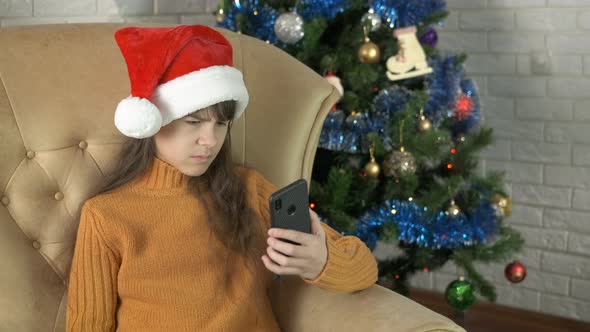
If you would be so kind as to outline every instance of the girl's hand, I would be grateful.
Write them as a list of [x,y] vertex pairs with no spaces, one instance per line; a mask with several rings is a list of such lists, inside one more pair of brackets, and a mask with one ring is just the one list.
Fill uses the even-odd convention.
[[[274,228],[269,229],[267,243],[267,254],[262,256],[262,260],[267,269],[277,274],[286,275],[298,275],[304,278],[311,279],[317,278],[323,270],[327,260],[328,252],[326,242],[326,235],[315,212],[310,209],[311,225],[312,234],[309,234],[293,230]],[[301,244],[295,245],[279,239],[285,239]]]

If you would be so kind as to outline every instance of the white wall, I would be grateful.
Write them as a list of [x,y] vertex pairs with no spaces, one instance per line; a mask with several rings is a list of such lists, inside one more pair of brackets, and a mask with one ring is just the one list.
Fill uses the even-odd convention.
[[0,26],[39,24],[68,23],[113,22],[152,22],[214,25],[214,19],[209,13],[215,10],[218,0],[95,0],[0,0]]
[[[466,66],[468,74],[476,79],[482,96],[484,124],[495,129],[496,143],[484,153],[483,169],[488,170],[505,170],[507,174],[507,190],[512,193],[514,204],[513,216],[506,221],[522,233],[526,241],[525,251],[517,257],[529,268],[525,282],[514,285],[506,281],[503,272],[505,264],[495,264],[479,268],[497,285],[499,303],[586,321],[590,321],[590,146],[590,14],[590,0],[446,0],[452,13],[439,30],[441,49],[465,51],[469,57]],[[421,274],[413,283],[421,287],[442,290],[460,273],[454,266],[448,266],[440,272]]]
[[[495,129],[497,143],[484,154],[483,169],[506,170],[508,174],[508,188],[515,202],[513,215],[507,222],[522,232],[527,242],[525,251],[519,257],[528,268],[527,280],[515,286],[506,281],[503,274],[504,264],[481,266],[480,270],[493,279],[499,294],[498,303],[590,321],[590,146],[590,76],[590,0],[447,0],[451,14],[440,31],[440,48],[466,52],[470,57],[466,65],[469,74],[476,79],[482,96],[485,123]],[[0,26],[54,23],[99,22],[139,22],[144,21],[211,25],[215,22],[209,13],[216,8],[217,1],[163,0],[1,0],[0,5]],[[439,272],[418,274],[413,283],[420,287],[442,290],[462,272],[450,265]],[[550,64],[549,70],[542,65],[543,60]]]

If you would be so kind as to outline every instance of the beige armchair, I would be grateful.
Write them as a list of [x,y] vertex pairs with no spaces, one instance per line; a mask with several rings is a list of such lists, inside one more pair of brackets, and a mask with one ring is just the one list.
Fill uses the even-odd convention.
[[[0,331],[10,332],[63,331],[69,269],[73,252],[81,205],[101,184],[125,138],[114,128],[113,117],[116,103],[130,93],[126,67],[113,38],[114,31],[123,26],[115,24],[73,24],[4,28],[0,30],[0,193]],[[301,177],[309,180],[322,123],[330,107],[337,99],[337,92],[319,76],[280,50],[256,39],[222,30],[234,46],[235,65],[243,71],[251,97],[249,108],[233,128],[234,156],[238,162],[255,167],[278,187]],[[334,294],[306,284],[296,277],[287,277],[273,285],[274,308],[283,331],[464,331],[449,320],[395,293],[377,285],[355,294]]]

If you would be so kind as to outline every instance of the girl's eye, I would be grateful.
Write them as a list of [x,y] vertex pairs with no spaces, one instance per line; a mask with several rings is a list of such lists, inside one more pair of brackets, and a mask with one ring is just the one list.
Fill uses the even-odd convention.
[[200,121],[187,121],[188,124],[196,124],[200,123]]
[[218,125],[222,126],[226,126],[229,124],[226,122],[218,122]]

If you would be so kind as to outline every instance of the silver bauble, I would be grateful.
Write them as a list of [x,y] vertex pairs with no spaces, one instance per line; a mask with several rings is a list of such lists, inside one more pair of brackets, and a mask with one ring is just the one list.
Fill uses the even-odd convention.
[[364,25],[366,21],[367,22],[366,24],[371,27],[371,31],[375,31],[378,30],[381,26],[382,21],[380,16],[377,14],[373,12],[368,12],[362,16],[361,21]]
[[274,29],[276,36],[283,42],[290,44],[294,44],[301,40],[304,36],[303,26],[304,22],[303,18],[295,12],[282,13],[275,21]]
[[388,177],[399,178],[409,175],[414,174],[416,171],[417,166],[414,157],[408,152],[402,149],[399,151],[393,151],[383,162],[383,167],[384,175]]

